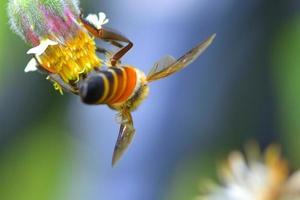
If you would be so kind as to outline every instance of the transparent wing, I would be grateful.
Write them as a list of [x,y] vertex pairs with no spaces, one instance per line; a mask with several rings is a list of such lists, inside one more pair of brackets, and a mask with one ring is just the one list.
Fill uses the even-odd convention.
[[135,129],[134,129],[132,117],[130,112],[126,111],[122,111],[120,114],[121,118],[121,123],[119,131],[119,133],[115,146],[112,159],[112,165],[113,167],[116,163],[121,157],[130,144],[133,138],[135,133]]
[[208,38],[204,41],[192,49],[177,60],[176,60],[171,56],[167,56],[162,59],[156,63],[154,65],[147,77],[148,82],[154,81],[168,76],[184,68],[190,64],[196,59],[207,49],[214,39],[216,35],[215,33]]
[[148,77],[150,77],[154,75],[156,73],[160,71],[161,71],[166,68],[172,64],[176,62],[176,59],[172,56],[169,55],[165,56],[155,63],[152,68],[148,74]]

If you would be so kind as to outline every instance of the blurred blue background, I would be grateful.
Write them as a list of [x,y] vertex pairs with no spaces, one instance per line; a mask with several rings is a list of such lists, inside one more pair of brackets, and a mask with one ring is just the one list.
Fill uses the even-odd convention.
[[[30,57],[25,54],[29,47],[9,30],[7,15],[3,14],[0,20],[0,69],[0,199],[7,200],[120,200],[154,200],[173,200],[192,199],[199,193],[199,184],[202,180],[215,176],[216,163],[221,160],[231,149],[240,148],[249,140],[256,140],[263,146],[272,143],[280,143],[292,169],[300,167],[299,149],[300,138],[300,3],[296,0],[249,0],[245,1],[231,0],[222,1],[210,0],[158,0],[96,1],[88,0],[81,3],[81,7],[87,13],[105,12],[110,19],[109,26],[119,30],[134,42],[134,47],[123,59],[123,63],[128,63],[148,72],[155,61],[168,54],[178,57],[213,33],[218,33],[215,41],[199,59],[182,72],[168,78],[152,84],[149,98],[144,103],[133,115],[137,132],[135,139],[129,149],[115,168],[110,167],[111,157],[118,130],[114,111],[104,106],[88,106],[81,103],[78,97],[68,94],[61,97],[39,73],[24,74],[23,70]],[[6,1],[1,0],[1,14],[6,12]]]

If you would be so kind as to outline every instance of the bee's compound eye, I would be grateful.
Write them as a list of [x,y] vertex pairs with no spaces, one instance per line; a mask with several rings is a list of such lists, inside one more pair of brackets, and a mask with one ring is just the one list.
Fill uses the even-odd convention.
[[101,98],[103,94],[104,88],[104,82],[102,77],[98,75],[94,75],[87,78],[80,84],[79,90],[79,94],[83,102],[87,104],[97,104],[97,103]]

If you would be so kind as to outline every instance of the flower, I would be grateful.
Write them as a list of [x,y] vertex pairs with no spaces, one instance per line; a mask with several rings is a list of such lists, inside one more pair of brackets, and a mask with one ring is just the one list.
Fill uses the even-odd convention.
[[274,145],[269,146],[262,156],[259,152],[258,147],[253,145],[247,152],[247,156],[245,156],[240,152],[236,151],[231,153],[228,158],[228,160],[225,165],[221,167],[220,174],[221,184],[219,185],[213,184],[209,186],[207,192],[196,199],[200,200],[289,200],[300,199],[300,171],[295,173],[290,177],[287,163],[281,156],[279,148]]
[[[26,53],[35,56],[29,62],[25,69],[25,72],[34,71],[38,69],[42,69],[50,74],[58,74],[65,83],[72,85],[78,82],[81,76],[84,76],[93,69],[100,66],[103,61],[96,55],[96,45],[94,39],[83,26],[80,19],[80,12],[78,0],[9,0],[8,7],[8,13],[12,30],[33,47]],[[99,27],[108,22],[104,13],[99,13],[99,18],[94,15],[89,15],[88,20]],[[54,81],[55,88],[59,90],[58,84]]]
[[94,25],[97,29],[101,29],[102,27],[102,25],[106,24],[110,21],[108,20],[110,19],[106,18],[106,14],[102,12],[101,11],[98,15],[98,16],[94,14],[89,14],[86,19],[90,24]]

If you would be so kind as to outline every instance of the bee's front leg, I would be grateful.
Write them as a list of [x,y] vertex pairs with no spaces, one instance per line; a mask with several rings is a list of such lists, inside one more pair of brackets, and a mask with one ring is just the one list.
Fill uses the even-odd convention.
[[58,74],[48,74],[48,78],[52,81],[56,83],[65,91],[78,95],[79,93],[78,89],[77,89],[70,85],[64,82]]
[[101,54],[108,55],[112,55],[112,53],[108,50],[97,46],[96,49],[97,52]]
[[32,59],[34,64],[34,69],[30,69],[32,70],[36,70],[42,74],[46,75],[48,77],[46,78],[52,81],[52,82],[58,84],[60,88],[61,88],[65,91],[76,94],[78,94],[78,90],[75,86],[68,84],[62,80],[62,79],[58,74],[52,73],[46,70],[47,69],[43,67],[39,61],[39,60],[35,55]]

